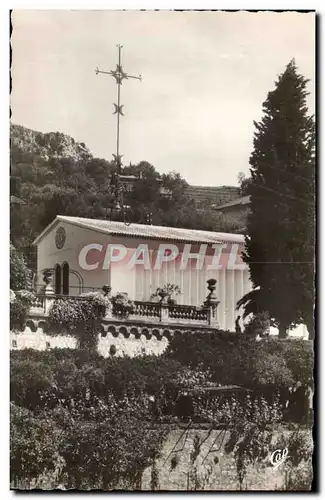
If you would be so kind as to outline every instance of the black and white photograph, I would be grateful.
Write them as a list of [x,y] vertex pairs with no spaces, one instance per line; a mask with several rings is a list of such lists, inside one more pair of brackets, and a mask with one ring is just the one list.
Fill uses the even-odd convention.
[[10,355],[10,490],[137,492],[315,492],[315,409],[316,197],[316,11],[182,10],[95,10],[87,9],[11,10],[10,24]]

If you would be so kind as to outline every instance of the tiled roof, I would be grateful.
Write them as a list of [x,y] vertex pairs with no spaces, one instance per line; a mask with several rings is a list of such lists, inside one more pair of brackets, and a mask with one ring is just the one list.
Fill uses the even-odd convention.
[[122,222],[85,218],[65,216],[57,216],[54,222],[44,230],[34,242],[35,245],[44,237],[55,223],[60,221],[112,235],[121,235],[131,237],[141,237],[154,240],[174,241],[203,243],[244,243],[244,235],[204,231],[192,229],[188,229],[160,226],[136,224],[126,225]]
[[222,210],[222,209],[235,206],[246,205],[250,204],[250,196],[245,196],[240,198],[239,198],[228,203],[215,207],[215,210]]

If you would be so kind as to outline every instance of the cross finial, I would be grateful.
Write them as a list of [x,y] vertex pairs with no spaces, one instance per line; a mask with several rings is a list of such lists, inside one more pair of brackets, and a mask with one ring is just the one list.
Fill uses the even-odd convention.
[[117,126],[116,149],[116,154],[113,154],[114,161],[117,167],[118,172],[120,171],[122,164],[122,155],[120,155],[119,148],[120,126],[120,116],[124,116],[123,109],[124,105],[121,105],[120,102],[121,87],[123,80],[134,79],[143,80],[141,75],[136,76],[128,74],[124,72],[121,61],[121,50],[124,46],[119,44],[117,45],[118,51],[118,62],[115,70],[107,71],[102,71],[97,67],[95,70],[96,75],[100,73],[107,74],[113,77],[117,84],[117,104],[113,102],[114,109],[113,114],[117,114]]

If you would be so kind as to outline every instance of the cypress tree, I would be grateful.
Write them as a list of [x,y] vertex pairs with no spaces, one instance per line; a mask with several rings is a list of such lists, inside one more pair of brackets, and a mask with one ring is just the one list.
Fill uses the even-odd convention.
[[251,198],[251,211],[248,219],[244,258],[250,269],[250,276],[254,290],[242,298],[238,304],[244,306],[245,314],[263,312],[268,312],[272,325],[278,327],[280,337],[286,337],[288,330],[303,322],[307,326],[310,338],[313,338],[314,327],[313,314],[314,301],[315,213],[315,126],[313,116],[309,116],[306,101],[308,80],[298,73],[295,61],[291,60],[263,104],[263,116],[260,122],[255,122],[254,149],[250,159],[251,182],[247,187],[247,193]]

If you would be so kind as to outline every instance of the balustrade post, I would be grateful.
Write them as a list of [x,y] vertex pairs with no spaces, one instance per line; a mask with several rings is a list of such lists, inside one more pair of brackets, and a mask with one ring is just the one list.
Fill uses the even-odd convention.
[[210,279],[206,282],[208,283],[208,288],[210,292],[208,295],[204,304],[208,309],[209,310],[208,315],[208,322],[210,326],[214,328],[218,328],[217,308],[220,302],[217,298],[216,292],[215,292],[217,280],[215,279]]
[[160,321],[163,322],[168,322],[169,318],[169,308],[168,304],[160,303]]
[[160,321],[163,322],[168,322],[169,316],[168,298],[169,294],[165,291],[164,290],[160,290],[158,294],[160,297]]

